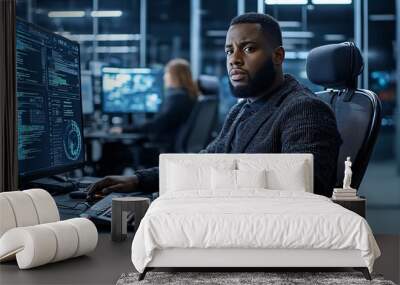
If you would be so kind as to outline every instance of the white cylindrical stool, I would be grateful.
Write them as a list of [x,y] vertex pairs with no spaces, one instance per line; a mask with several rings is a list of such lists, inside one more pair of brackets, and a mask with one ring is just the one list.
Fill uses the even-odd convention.
[[124,241],[127,237],[127,219],[128,213],[133,212],[134,214],[134,223],[135,231],[138,229],[140,222],[144,216],[150,204],[150,199],[142,197],[121,197],[117,198],[112,198],[112,220],[111,231],[112,241]]

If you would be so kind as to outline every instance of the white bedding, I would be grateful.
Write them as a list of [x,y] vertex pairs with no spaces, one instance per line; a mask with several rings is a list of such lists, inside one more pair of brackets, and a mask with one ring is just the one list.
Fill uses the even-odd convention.
[[132,261],[136,269],[141,273],[152,258],[155,249],[175,248],[269,248],[280,249],[284,248],[295,249],[360,249],[360,253],[371,273],[374,261],[380,255],[380,251],[372,234],[370,227],[362,217],[334,203],[325,197],[305,192],[249,189],[247,190],[224,193],[219,197],[203,195],[199,196],[197,191],[176,192],[166,193],[152,203],[137,231],[132,244]]

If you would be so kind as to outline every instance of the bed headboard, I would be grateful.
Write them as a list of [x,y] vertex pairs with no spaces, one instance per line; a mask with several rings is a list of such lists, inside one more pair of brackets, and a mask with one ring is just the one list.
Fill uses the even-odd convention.
[[159,158],[159,191],[161,195],[168,191],[168,168],[170,163],[183,164],[188,167],[193,166],[208,166],[212,167],[217,164],[224,163],[229,163],[234,165],[234,169],[240,169],[243,167],[249,167],[255,169],[260,168],[264,168],[276,171],[279,175],[278,179],[284,179],[285,175],[285,171],[301,167],[304,171],[305,191],[313,193],[313,154],[161,154]]

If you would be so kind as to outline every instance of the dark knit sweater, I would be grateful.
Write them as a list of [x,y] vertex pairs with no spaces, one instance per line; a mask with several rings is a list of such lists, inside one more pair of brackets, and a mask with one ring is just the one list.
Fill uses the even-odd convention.
[[[264,102],[260,108],[246,120],[247,127],[242,129],[240,133],[235,130],[240,121],[241,108],[248,102],[243,100],[232,107],[217,138],[206,147],[201,153],[311,153],[314,157],[314,193],[327,196],[331,196],[335,182],[338,153],[342,141],[337,128],[335,116],[329,105],[322,101],[311,91],[299,83],[291,75],[285,75],[285,82],[276,90],[260,99]],[[139,186],[141,191],[159,191],[159,171],[158,167],[147,169],[136,171],[139,180]],[[253,103],[260,103],[258,99]]]

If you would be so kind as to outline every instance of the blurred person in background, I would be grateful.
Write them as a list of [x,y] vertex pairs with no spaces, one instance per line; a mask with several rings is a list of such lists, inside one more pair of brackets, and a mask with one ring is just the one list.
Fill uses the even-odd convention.
[[184,59],[173,59],[166,64],[164,75],[164,99],[159,112],[151,119],[143,124],[124,128],[118,127],[111,128],[110,132],[119,133],[144,133],[148,134],[152,141],[163,142],[168,146],[166,151],[173,152],[174,148],[174,142],[180,128],[187,120],[199,95],[199,91],[197,85],[192,77],[189,62]]
[[[177,58],[169,61],[165,67],[164,74],[164,98],[159,110],[154,117],[141,124],[134,125],[127,127],[111,127],[109,133],[141,133],[146,135],[146,140],[138,142],[139,144],[148,141],[157,145],[162,145],[162,151],[167,152],[175,152],[175,141],[180,129],[186,122],[198,98],[199,94],[198,86],[193,79],[189,63],[186,59]],[[120,142],[103,143],[102,155],[95,173],[99,176],[123,174],[125,168],[131,168],[133,165],[133,152],[132,148]],[[161,150],[156,147],[142,148],[136,154],[135,160],[142,166],[146,167],[150,167],[158,164],[158,156]]]

